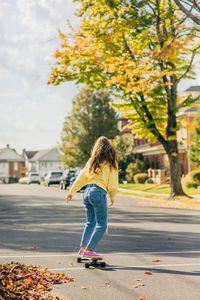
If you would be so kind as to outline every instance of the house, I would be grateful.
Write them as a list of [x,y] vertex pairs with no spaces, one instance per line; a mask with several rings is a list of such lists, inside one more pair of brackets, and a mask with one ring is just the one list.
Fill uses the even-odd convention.
[[25,174],[25,164],[24,157],[18,154],[15,149],[10,148],[10,146],[8,145],[4,148],[0,148],[0,180],[6,182],[8,182],[12,180],[13,179],[18,179],[24,176]]
[[43,176],[49,171],[53,170],[56,171],[63,171],[65,168],[63,163],[60,158],[61,155],[57,149],[52,149],[37,151],[26,151],[24,148],[23,153],[27,170],[27,172],[36,172]]
[[[149,170],[149,174],[154,180],[154,182],[159,184],[163,182],[168,178],[170,173],[169,168],[169,164],[168,157],[163,147],[159,141],[151,144],[148,141],[145,137],[141,139],[137,138],[133,134],[133,146],[135,154],[142,154],[146,165]],[[182,176],[186,176],[190,172],[196,168],[190,163],[189,154],[190,150],[190,146],[188,142],[190,139],[190,131],[183,127],[177,132],[178,147],[179,151],[180,170]],[[187,108],[182,109],[177,115],[178,118],[185,116],[186,121],[191,124],[194,120],[198,109],[198,105],[193,107]],[[183,96],[193,95],[191,96],[195,97],[200,96],[200,86],[192,86],[182,93]],[[120,125],[122,134],[132,134],[128,129],[128,120],[125,121],[121,116],[120,121],[123,126]]]

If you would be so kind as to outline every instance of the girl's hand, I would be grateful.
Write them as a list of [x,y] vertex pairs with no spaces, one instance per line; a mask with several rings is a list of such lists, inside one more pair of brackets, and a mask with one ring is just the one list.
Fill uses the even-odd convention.
[[66,201],[68,205],[68,202],[72,200],[72,195],[70,194],[68,194],[66,198]]
[[114,202],[115,201],[110,199],[110,202],[108,206],[109,208],[113,206]]

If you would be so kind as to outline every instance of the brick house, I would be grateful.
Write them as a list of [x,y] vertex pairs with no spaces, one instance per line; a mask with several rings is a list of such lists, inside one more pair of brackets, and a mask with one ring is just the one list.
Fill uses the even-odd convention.
[[14,178],[18,179],[24,176],[25,174],[25,162],[23,156],[19,155],[16,151],[15,149],[10,148],[9,144],[8,146],[7,144],[6,148],[0,148],[0,179],[5,182],[9,182],[10,179]]
[[[163,147],[158,140],[154,143],[150,144],[146,138],[139,139],[134,136],[131,131],[128,124],[128,120],[121,116],[119,120],[120,122],[119,128],[123,134],[127,134],[132,135],[133,141],[133,150],[135,154],[142,154],[146,165],[149,171],[149,176],[153,178],[155,183],[159,184],[167,180],[165,179],[169,177],[169,164],[168,157]],[[181,128],[177,133],[178,144],[179,152],[179,156],[181,175],[183,176],[187,175],[191,171],[196,168],[190,163],[189,155],[190,149],[189,143],[186,141],[190,140],[190,132],[185,128]],[[197,106],[189,108],[185,108],[180,111],[177,116],[178,118],[184,115],[189,123],[191,123],[194,121],[198,108]],[[195,97],[200,95],[200,86],[192,86],[185,91],[181,94],[186,96],[189,95],[195,96]]]

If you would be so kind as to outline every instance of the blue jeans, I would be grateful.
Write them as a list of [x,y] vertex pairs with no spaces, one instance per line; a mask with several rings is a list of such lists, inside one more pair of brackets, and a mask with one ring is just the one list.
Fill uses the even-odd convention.
[[107,206],[106,191],[101,188],[100,188],[95,184],[88,184],[84,192],[84,202],[86,213],[87,220],[83,233],[80,247],[86,247],[94,251],[96,246],[102,237],[107,227]]

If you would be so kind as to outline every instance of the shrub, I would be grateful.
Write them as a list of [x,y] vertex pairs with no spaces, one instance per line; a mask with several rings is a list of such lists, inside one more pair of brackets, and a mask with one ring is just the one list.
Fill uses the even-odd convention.
[[143,170],[144,172],[145,166],[144,162],[138,159],[137,158],[136,162],[132,163],[130,163],[126,169],[126,180],[129,182],[134,182],[134,175],[142,172]]
[[194,181],[190,180],[188,182],[187,180],[186,187],[189,188],[197,188],[198,184]]
[[190,179],[196,183],[198,184],[196,185],[200,185],[200,169],[196,170],[195,170],[191,172],[190,173]]
[[144,173],[139,173],[135,175],[134,174],[134,179],[135,183],[142,183],[140,184],[144,183],[145,183],[145,182],[148,178],[148,174]]
[[200,169],[192,171],[188,174],[187,175],[183,180],[182,182],[184,186],[185,185],[188,188],[197,188],[200,184]]

